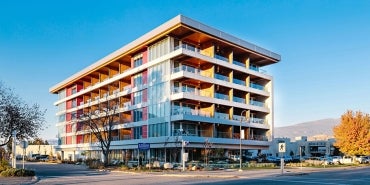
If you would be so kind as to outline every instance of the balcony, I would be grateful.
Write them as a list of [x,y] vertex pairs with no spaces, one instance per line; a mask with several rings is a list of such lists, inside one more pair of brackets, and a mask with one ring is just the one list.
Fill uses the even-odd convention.
[[229,77],[219,74],[215,73],[215,79],[223,80],[224,81],[229,82]]
[[215,112],[215,117],[214,115],[215,118],[229,120],[229,115],[225,113]]
[[217,54],[216,55],[215,53],[214,58],[227,62],[229,62],[228,58],[225,57]]
[[250,100],[250,105],[259,106],[260,107],[264,107],[265,105],[265,103],[258,101],[254,100]]
[[241,86],[246,86],[246,82],[242,80],[236,79],[234,77],[233,82],[234,84],[243,85]]
[[265,74],[266,74],[266,70],[264,70],[255,65],[251,65],[250,64],[249,69],[255,71]]
[[174,50],[177,50],[181,48],[192,51],[197,52],[199,53],[199,49],[192,45],[185,43],[180,44],[182,45],[176,46],[175,46]]
[[219,93],[215,93],[215,98],[229,101],[229,96],[224,94]]
[[256,89],[260,90],[264,90],[265,89],[264,86],[251,82],[250,85],[250,87]]
[[172,110],[172,115],[191,115],[207,117],[211,117],[209,112],[204,111],[200,110],[194,109],[187,107],[174,106]]
[[231,138],[231,132],[216,132],[216,137],[219,138]]
[[233,59],[233,64],[237,65],[241,67],[244,67],[245,69],[246,65],[244,63],[234,60]]
[[184,71],[193,73],[197,74],[199,73],[199,69],[189,66],[185,65],[183,65],[178,67],[177,67],[173,69],[173,73],[178,73],[176,72]]
[[235,102],[236,102],[245,104],[246,102],[246,100],[242,98],[239,97],[235,97],[234,95],[233,100]]
[[261,124],[265,124],[265,119],[257,118],[250,118],[250,122],[253,123]]

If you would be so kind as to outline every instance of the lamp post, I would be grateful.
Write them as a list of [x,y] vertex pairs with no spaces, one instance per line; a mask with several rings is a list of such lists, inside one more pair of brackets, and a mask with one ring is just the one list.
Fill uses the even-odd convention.
[[245,111],[246,113],[246,110],[244,110],[241,112],[240,121],[240,151],[239,156],[240,166],[239,170],[240,172],[244,171],[242,169],[242,150],[241,146],[242,140],[242,128],[241,130],[242,126],[241,128],[243,117],[244,116],[242,116]]

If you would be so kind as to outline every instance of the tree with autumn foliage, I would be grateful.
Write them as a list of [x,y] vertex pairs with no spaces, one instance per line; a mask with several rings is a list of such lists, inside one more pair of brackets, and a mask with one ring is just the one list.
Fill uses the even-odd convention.
[[353,156],[356,155],[370,155],[370,118],[369,114],[360,112],[361,111],[354,112],[350,110],[341,116],[341,123],[334,127],[334,136],[336,140],[334,144],[344,154]]

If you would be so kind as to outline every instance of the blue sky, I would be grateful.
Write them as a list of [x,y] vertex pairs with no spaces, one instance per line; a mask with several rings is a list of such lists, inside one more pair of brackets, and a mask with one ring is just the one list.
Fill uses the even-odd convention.
[[57,133],[55,125],[55,108],[53,104],[58,97],[49,93],[49,88],[59,82],[156,27],[175,16],[181,14],[280,54],[282,61],[267,68],[268,73],[274,76],[275,112],[275,126],[281,126],[327,118],[338,118],[348,109],[370,112],[370,1],[328,1],[322,0],[298,1],[240,1],[175,0],[147,1],[95,1],[91,0],[75,1],[70,0],[58,1],[29,1],[5,0],[0,2],[0,80],[14,89],[17,94],[30,104],[37,103],[47,110],[46,118],[48,128],[43,131],[41,137],[45,138],[54,138]]

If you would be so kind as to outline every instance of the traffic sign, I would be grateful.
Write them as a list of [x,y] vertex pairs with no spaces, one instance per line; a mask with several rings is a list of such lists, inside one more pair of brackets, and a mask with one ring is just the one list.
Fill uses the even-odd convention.
[[21,145],[19,146],[23,149],[26,149],[28,146],[28,141],[24,140],[22,140],[19,145]]
[[279,142],[278,147],[279,152],[283,153],[286,152],[286,144],[284,143],[280,143]]

